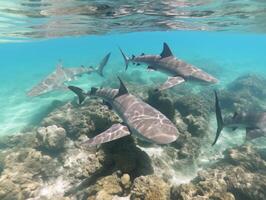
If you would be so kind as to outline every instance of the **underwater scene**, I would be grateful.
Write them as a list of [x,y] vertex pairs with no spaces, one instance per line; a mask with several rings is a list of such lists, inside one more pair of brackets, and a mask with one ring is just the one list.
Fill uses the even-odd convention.
[[146,0],[127,1],[97,0],[2,0],[0,4],[0,133],[0,200],[266,200],[266,1],[262,0],[168,0],[164,1]]

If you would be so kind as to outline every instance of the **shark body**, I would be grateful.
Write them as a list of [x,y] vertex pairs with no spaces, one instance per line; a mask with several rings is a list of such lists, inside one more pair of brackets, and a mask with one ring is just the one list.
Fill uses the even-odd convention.
[[123,82],[119,78],[120,82],[120,86],[119,90],[115,89],[101,88],[102,89],[94,88],[91,89],[90,93],[85,93],[82,89],[72,86],[68,88],[78,95],[79,99],[79,103],[82,103],[87,96],[95,96],[101,98],[109,104],[109,107],[113,108],[123,121],[123,124],[115,124],[108,129],[102,133],[92,138],[85,142],[87,146],[95,146],[107,142],[132,134],[141,139],[152,143],[161,144],[168,144],[175,141],[178,137],[179,133],[177,129],[173,123],[165,116],[160,112],[148,104],[128,92]]
[[212,145],[216,144],[217,141],[220,135],[220,134],[224,127],[232,128],[232,130],[234,130],[238,128],[242,128],[246,129],[246,140],[251,140],[260,137],[266,137],[266,112],[236,112],[232,115],[224,118],[222,116],[219,100],[217,93],[215,91],[215,107],[216,111],[217,125],[218,125],[215,139]]
[[28,96],[38,96],[49,92],[54,90],[63,89],[67,89],[67,87],[65,84],[66,82],[74,80],[76,77],[81,76],[84,74],[89,74],[95,72],[96,72],[101,76],[103,76],[103,70],[109,59],[110,55],[110,53],[104,57],[99,65],[100,66],[96,69],[92,67],[83,67],[85,66],[69,68],[64,68],[61,64],[57,65],[56,70],[50,74],[38,84],[35,86],[29,91],[27,93]]
[[126,70],[130,62],[140,64],[140,63],[148,65],[148,70],[154,70],[163,72],[169,76],[166,82],[162,84],[159,88],[159,90],[163,90],[167,89],[184,82],[185,81],[198,81],[206,83],[216,83],[219,81],[209,74],[198,68],[175,57],[169,47],[165,42],[164,44],[162,53],[159,55],[148,55],[142,54],[139,56],[134,56],[134,55],[130,58],[120,49],[126,64]]

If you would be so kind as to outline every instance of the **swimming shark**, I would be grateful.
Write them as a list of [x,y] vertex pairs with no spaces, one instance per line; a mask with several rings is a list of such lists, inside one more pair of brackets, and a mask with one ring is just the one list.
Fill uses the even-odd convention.
[[215,145],[224,127],[227,127],[232,128],[233,131],[237,129],[238,128],[245,128],[246,130],[246,140],[251,140],[260,137],[266,137],[266,111],[262,112],[236,112],[232,115],[223,119],[221,110],[218,96],[216,90],[215,92],[215,107],[217,123],[217,127],[216,136],[214,141],[211,145]]
[[77,87],[73,86],[67,87],[78,96],[79,102],[77,103],[81,104],[87,96],[94,96],[102,98],[108,104],[110,108],[114,109],[123,121],[123,123],[118,123],[113,125],[108,129],[100,134],[84,142],[88,147],[94,146],[114,140],[131,134],[141,139],[152,143],[161,144],[168,144],[175,141],[180,134],[176,127],[169,119],[156,109],[151,106],[135,96],[129,93],[122,80],[118,76],[120,83],[120,89],[100,88],[91,88],[91,91],[86,93],[81,89]]
[[143,53],[139,56],[134,56],[134,55],[130,58],[123,52],[120,47],[120,51],[124,59],[125,63],[127,69],[130,62],[138,65],[142,63],[148,65],[148,70],[153,70],[160,71],[168,75],[168,79],[157,89],[161,91],[182,83],[185,81],[198,81],[206,83],[217,83],[218,81],[217,79],[202,70],[175,57],[172,52],[167,43],[163,43],[163,50],[160,55],[146,55]]
[[63,64],[58,64],[55,71],[50,74],[43,80],[29,91],[27,93],[28,96],[38,96],[49,92],[53,90],[63,89],[67,89],[67,87],[65,84],[66,82],[71,81],[84,74],[89,74],[93,72],[97,72],[100,76],[103,76],[103,70],[108,61],[111,54],[112,53],[108,53],[102,60],[99,65],[97,69],[94,68],[90,66],[91,67],[86,67],[82,66],[80,67],[66,68],[61,65]]

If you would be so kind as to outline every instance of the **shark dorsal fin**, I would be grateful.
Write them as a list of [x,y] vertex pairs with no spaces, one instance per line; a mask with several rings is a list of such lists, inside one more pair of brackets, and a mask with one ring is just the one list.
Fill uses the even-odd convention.
[[120,82],[120,85],[119,90],[117,94],[114,98],[116,98],[122,95],[127,94],[128,94],[128,91],[123,82],[120,78],[119,76],[118,78]]
[[62,60],[59,60],[56,66],[56,71],[58,71],[59,69],[59,71],[63,69],[63,64]]
[[167,43],[164,43],[163,46],[163,50],[161,54],[159,55],[163,58],[173,56],[173,55]]

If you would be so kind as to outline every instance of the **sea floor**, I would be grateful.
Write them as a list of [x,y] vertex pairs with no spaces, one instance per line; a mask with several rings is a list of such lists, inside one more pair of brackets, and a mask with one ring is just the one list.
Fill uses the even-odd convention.
[[[256,141],[245,143],[244,132],[240,130],[233,133],[229,129],[223,132],[217,144],[213,148],[211,144],[214,138],[215,126],[215,119],[213,115],[212,98],[213,94],[205,89],[196,92],[191,91],[187,92],[189,88],[185,86],[159,94],[154,95],[150,87],[131,83],[137,80],[132,78],[127,83],[129,90],[147,101],[169,117],[176,125],[181,134],[177,141],[170,145],[160,146],[146,143],[130,136],[102,145],[97,148],[85,148],[79,145],[85,139],[101,132],[119,120],[115,113],[109,109],[96,99],[87,99],[85,103],[79,106],[73,101],[57,106],[43,118],[37,126],[28,129],[25,133],[2,137],[0,145],[0,198],[4,200],[13,199],[62,199],[71,200],[81,199],[100,200],[123,199],[168,200],[183,199],[187,200],[194,199],[252,199],[265,200],[265,176],[266,164],[265,145],[258,146]],[[245,93],[249,102],[257,103],[266,97],[259,94],[255,96],[250,94],[251,88],[247,87],[251,79],[257,88],[263,89],[262,94],[266,95],[264,86],[266,80],[258,76],[250,75],[240,77],[233,83],[240,89],[231,91],[229,87],[220,92],[222,99],[232,103],[240,96]],[[110,85],[115,84],[117,78],[111,78],[105,83]],[[174,108],[174,116],[167,113],[169,107]],[[226,105],[225,114],[230,107]]]

